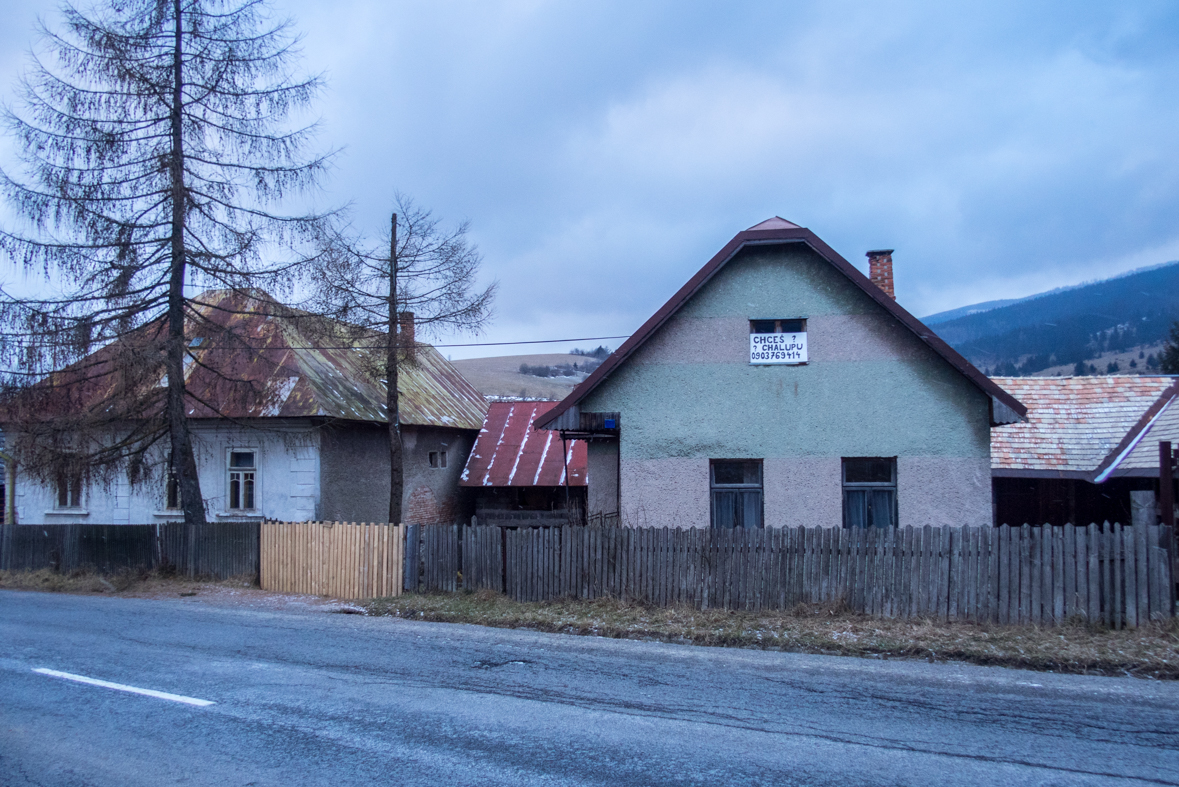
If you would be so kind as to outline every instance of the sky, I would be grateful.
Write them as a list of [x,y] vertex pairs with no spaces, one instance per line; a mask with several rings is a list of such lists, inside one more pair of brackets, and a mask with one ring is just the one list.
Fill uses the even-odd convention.
[[[302,34],[303,68],[328,80],[319,104],[321,149],[341,149],[320,199],[350,206],[356,227],[377,233],[387,225],[394,191],[404,192],[446,221],[468,220],[483,258],[484,281],[499,281],[495,320],[480,337],[436,336],[440,344],[627,335],[639,326],[736,233],[775,214],[807,227],[862,270],[867,249],[893,248],[897,301],[918,316],[990,299],[1019,297],[1179,258],[1179,4],[1172,2],[837,2],[549,2],[542,0],[408,3],[390,0],[284,0],[273,4]],[[0,35],[0,97],[11,103],[38,16],[55,21],[56,2],[7,0]],[[571,345],[446,348],[453,358],[568,349]]]

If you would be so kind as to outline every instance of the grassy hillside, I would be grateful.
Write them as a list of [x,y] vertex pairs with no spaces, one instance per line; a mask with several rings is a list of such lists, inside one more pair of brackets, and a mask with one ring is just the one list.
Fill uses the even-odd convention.
[[542,377],[520,373],[521,364],[531,367],[557,366],[577,362],[581,365],[585,359],[567,354],[550,353],[457,360],[451,362],[472,385],[486,396],[498,396],[549,399],[558,400],[564,398],[586,375],[582,374],[566,377]]

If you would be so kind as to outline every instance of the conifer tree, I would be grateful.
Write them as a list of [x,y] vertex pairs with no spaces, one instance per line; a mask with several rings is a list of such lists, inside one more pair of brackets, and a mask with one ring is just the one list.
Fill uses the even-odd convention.
[[1179,374],[1179,320],[1172,323],[1168,339],[1159,356],[1158,361],[1160,370],[1165,374]]
[[[325,215],[288,210],[286,199],[306,194],[324,170],[330,156],[307,154],[314,126],[300,119],[321,86],[319,80],[294,74],[295,43],[288,21],[273,19],[264,0],[107,0],[85,10],[64,5],[59,30],[43,26],[17,107],[5,117],[23,155],[23,172],[0,172],[0,191],[24,224],[0,229],[0,249],[29,275],[41,277],[40,297],[28,298],[0,290],[0,356],[9,404],[9,446],[25,472],[45,479],[126,467],[134,482],[157,446],[177,481],[186,523],[204,524],[205,514],[186,407],[185,365],[196,360],[186,347],[185,324],[200,320],[192,294],[204,288],[287,291],[299,272],[298,244],[317,234]],[[95,347],[105,348],[102,362],[83,362]],[[96,387],[109,394],[94,406]],[[68,365],[68,374],[45,376]]]

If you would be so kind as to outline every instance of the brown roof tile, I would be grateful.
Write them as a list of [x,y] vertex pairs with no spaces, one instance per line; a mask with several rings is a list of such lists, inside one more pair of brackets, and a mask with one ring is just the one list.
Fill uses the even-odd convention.
[[991,463],[994,471],[1057,471],[1075,473],[1092,473],[1118,447],[1147,411],[1174,382],[1175,378],[1156,376],[1095,376],[1091,377],[997,377],[993,380],[1027,406],[1027,421],[998,426],[991,429]]

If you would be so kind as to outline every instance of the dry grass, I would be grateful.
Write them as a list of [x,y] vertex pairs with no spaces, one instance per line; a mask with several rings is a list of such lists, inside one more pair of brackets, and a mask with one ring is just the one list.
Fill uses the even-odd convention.
[[540,354],[505,356],[458,360],[451,362],[469,382],[484,395],[517,396],[558,399],[564,398],[573,388],[576,381],[572,378],[543,378],[519,374],[520,364],[535,366],[581,362],[582,358],[566,354],[546,353]]
[[230,587],[254,587],[253,577],[237,577],[223,581],[209,582],[180,577],[168,572],[130,571],[126,570],[111,574],[101,574],[89,571],[77,571],[67,574],[58,573],[47,569],[33,571],[0,571],[0,589],[86,594],[97,594],[149,596],[159,593],[185,595],[194,595],[199,587],[211,585]]
[[685,607],[651,608],[611,600],[520,603],[489,591],[440,595],[408,595],[371,601],[366,606],[370,614],[551,632],[717,646],[740,647],[863,657],[947,660],[1057,672],[1179,679],[1179,621],[1146,625],[1135,630],[1111,631],[1077,622],[1056,628],[877,619],[828,605],[802,605],[787,613],[703,611]]

